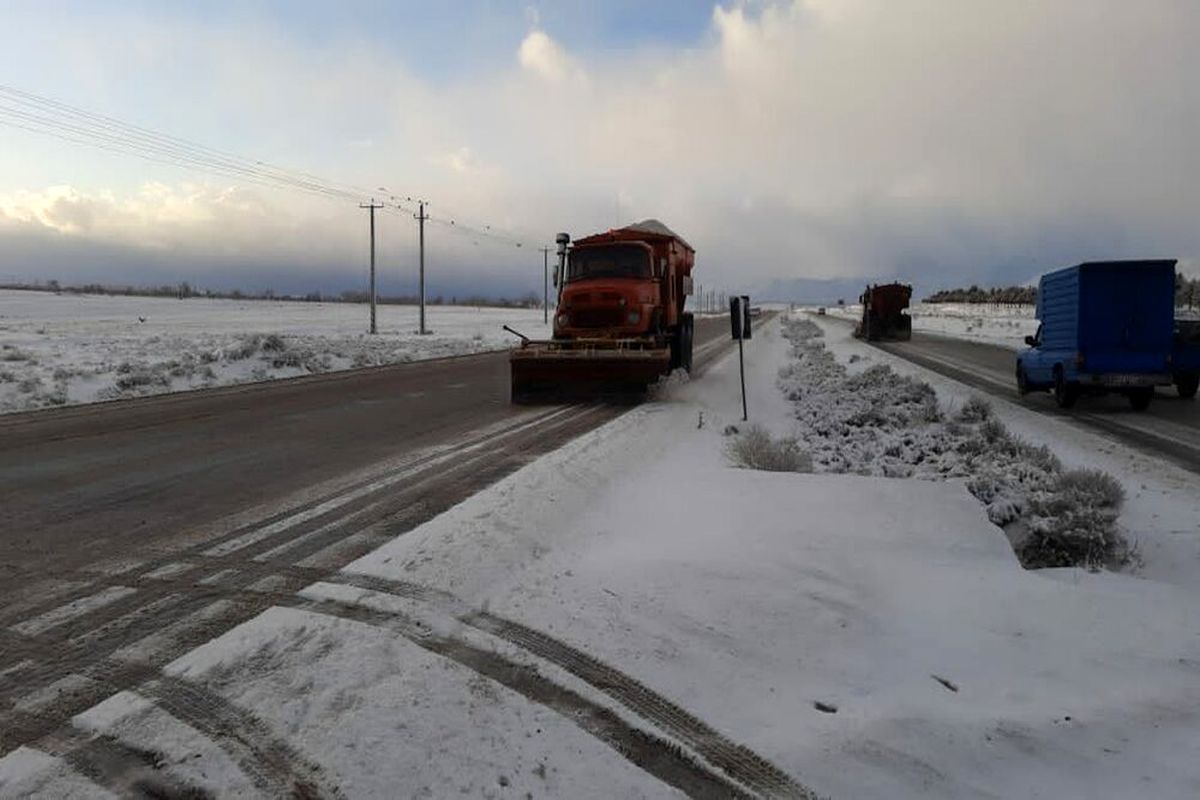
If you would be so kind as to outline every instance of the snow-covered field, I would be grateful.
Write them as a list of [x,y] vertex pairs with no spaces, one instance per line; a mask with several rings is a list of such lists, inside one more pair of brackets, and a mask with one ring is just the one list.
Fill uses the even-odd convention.
[[[1016,350],[1025,347],[1024,337],[1036,333],[1037,323],[1032,305],[971,304],[963,303],[915,303],[909,308],[914,330],[994,344]],[[829,315],[857,321],[861,319],[862,305],[855,304],[842,307],[830,307],[826,310]]]
[[[481,629],[472,616],[512,619],[584,651],[691,712],[725,737],[749,747],[819,794],[836,798],[1095,797],[1195,798],[1200,790],[1200,484],[1194,476],[998,399],[992,411],[1011,431],[1052,450],[1064,465],[1112,471],[1129,495],[1118,524],[1141,541],[1146,564],[1140,571],[1025,570],[960,471],[916,479],[917,469],[837,474],[779,387],[779,370],[793,361],[777,322],[758,329],[745,354],[751,420],[811,451],[817,474],[736,469],[728,462],[729,426],[742,427],[736,356],[723,358],[702,380],[674,386],[661,401],[642,406],[542,459],[347,567],[338,579],[312,585],[301,594],[409,621],[391,628],[332,618],[303,608],[273,609],[178,660],[166,672],[205,686],[257,716],[339,784],[346,796],[656,797],[676,794],[581,729],[582,724],[417,643],[438,636],[521,665],[705,762],[702,747],[600,682],[588,683],[535,653]],[[76,724],[161,753],[164,770],[220,793],[237,793],[247,785],[236,764],[195,731],[128,692],[82,715]],[[0,795],[87,793],[85,778],[34,751],[22,748],[0,762]],[[845,325],[823,322],[827,347],[854,375],[892,359],[849,338]],[[961,414],[970,392],[940,378],[916,398],[949,420]],[[429,589],[400,596],[387,590],[388,582]],[[896,360],[894,368],[927,379],[919,369]]]
[[410,306],[379,305],[376,336],[368,335],[369,307],[349,304],[82,295],[0,290],[0,413],[272,379],[503,348],[516,340],[501,328],[506,324],[535,338],[547,335],[540,310],[427,306],[428,335],[418,336],[418,308]]

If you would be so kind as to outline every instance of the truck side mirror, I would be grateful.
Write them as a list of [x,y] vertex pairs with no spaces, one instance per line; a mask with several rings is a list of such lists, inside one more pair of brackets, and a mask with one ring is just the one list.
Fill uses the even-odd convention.
[[1028,335],[1023,338],[1026,344],[1031,347],[1036,347],[1038,343],[1036,337],[1032,335]]

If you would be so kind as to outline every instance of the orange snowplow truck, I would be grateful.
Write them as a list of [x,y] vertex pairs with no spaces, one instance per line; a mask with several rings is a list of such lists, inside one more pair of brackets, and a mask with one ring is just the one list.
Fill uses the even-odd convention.
[[[656,219],[575,240],[569,249],[560,248],[560,265],[556,279],[559,297],[551,341],[525,339],[510,355],[512,400],[519,403],[570,396],[626,398],[643,394],[648,386],[674,369],[692,370],[693,316],[684,311],[686,297],[691,294],[695,251],[688,243]],[[559,240],[563,246],[569,238],[563,233]]]

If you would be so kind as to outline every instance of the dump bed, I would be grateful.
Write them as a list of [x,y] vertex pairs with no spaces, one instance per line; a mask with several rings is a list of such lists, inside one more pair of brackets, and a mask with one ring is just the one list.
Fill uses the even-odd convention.
[[1164,358],[1172,349],[1173,326],[1174,260],[1137,261],[1089,262],[1056,271],[1042,277],[1037,299],[1037,317],[1042,323],[1042,346],[1047,350],[1080,353],[1089,372],[1155,372],[1164,369]]

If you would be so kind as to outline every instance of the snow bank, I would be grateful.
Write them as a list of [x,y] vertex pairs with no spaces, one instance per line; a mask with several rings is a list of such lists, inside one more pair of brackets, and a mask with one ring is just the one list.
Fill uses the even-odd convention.
[[505,323],[533,337],[546,335],[541,310],[427,306],[427,326],[433,334],[419,337],[417,307],[378,306],[378,336],[367,335],[369,309],[362,305],[273,301],[242,301],[195,298],[183,299],[63,294],[0,290],[0,413],[265,380],[498,349],[511,345],[515,339],[501,329]]
[[792,343],[792,360],[779,371],[779,387],[793,404],[798,437],[809,448],[818,470],[902,478],[966,478],[968,490],[986,505],[990,521],[1005,528],[1024,564],[1030,567],[1123,565],[1131,559],[1129,548],[1115,523],[1125,492],[1113,478],[1096,471],[1064,471],[1058,459],[1045,445],[1035,446],[1011,435],[993,414],[991,404],[975,396],[947,419],[930,384],[877,363],[851,372],[825,348],[822,328],[807,318],[784,320],[784,334]]
[[[1137,550],[1137,564],[1125,568],[1135,574],[1200,592],[1200,476],[1072,423],[1069,418],[1047,415],[995,394],[988,398],[993,414],[1015,438],[1045,446],[1069,469],[1100,470],[1115,477],[1123,487],[1126,498],[1117,521],[1127,540]],[[808,317],[823,329],[825,346],[852,373],[883,363],[899,374],[915,377],[934,388],[947,415],[953,416],[980,394],[978,390],[854,339],[848,326],[814,316]]]

